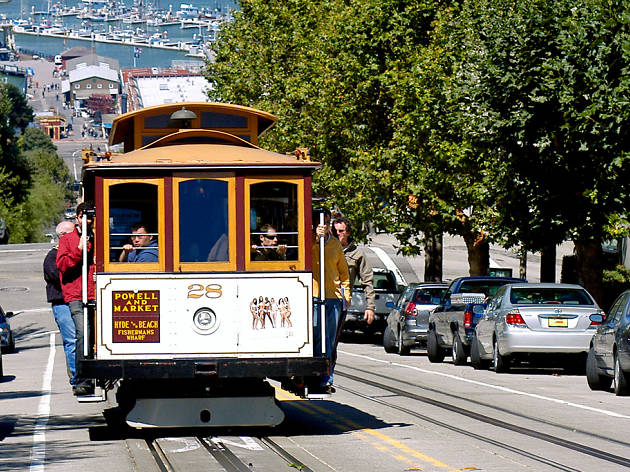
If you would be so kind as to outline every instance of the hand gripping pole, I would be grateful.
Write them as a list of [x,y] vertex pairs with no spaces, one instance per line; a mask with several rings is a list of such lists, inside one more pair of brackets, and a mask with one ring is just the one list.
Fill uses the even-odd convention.
[[[325,356],[326,352],[326,322],[325,313],[326,309],[325,300],[325,271],[324,264],[325,236],[320,236],[319,244],[320,246],[320,294],[319,294],[321,303],[320,307],[321,321],[321,330],[322,352]],[[323,211],[320,215],[320,225],[324,226],[324,214]]]
[[82,270],[82,294],[83,316],[83,356],[86,357],[88,356],[88,310],[87,306],[88,298],[88,256],[87,225],[87,217],[84,211],[82,215],[81,225],[83,242],[82,253],[83,251]]

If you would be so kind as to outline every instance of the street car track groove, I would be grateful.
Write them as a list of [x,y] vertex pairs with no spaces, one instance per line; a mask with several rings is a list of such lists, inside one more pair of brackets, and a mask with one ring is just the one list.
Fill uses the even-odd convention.
[[174,468],[166,456],[159,443],[155,440],[146,439],[145,441],[158,467],[161,472],[174,472]]
[[207,438],[199,437],[198,435],[197,439],[200,443],[217,461],[227,472],[251,472],[251,469],[224,445],[220,445],[220,446]]
[[[196,438],[199,442],[217,461],[227,472],[251,472],[251,464],[246,464],[239,458],[223,443],[218,444],[210,438],[198,436]],[[312,472],[312,470],[293,456],[274,441],[267,437],[258,437],[259,440],[268,447],[270,451],[274,453],[286,462],[289,467],[294,467],[303,472]]]
[[[604,441],[614,443],[626,447],[630,447],[630,443],[611,437],[605,436],[573,427],[571,427],[541,418],[534,417],[515,412],[505,408],[453,394],[432,388],[428,386],[411,382],[385,375],[379,374],[379,378],[390,380],[397,383],[432,392],[440,395],[449,397],[476,405],[488,408],[520,418],[540,423],[557,428],[562,429],[568,432],[575,432]],[[373,372],[348,365],[337,363],[337,365],[355,370],[366,374],[373,375]]]
[[313,472],[312,470],[298,460],[272,440],[266,437],[262,437],[258,439],[269,447],[273,451],[286,461],[290,467],[295,467],[299,470],[303,472]]
[[[612,454],[587,446],[552,436],[548,434],[521,427],[477,413],[452,405],[377,382],[353,375],[342,370],[336,369],[335,374],[391,393],[466,416],[485,423],[544,441],[593,457],[625,467],[630,469],[630,459]],[[477,435],[466,430],[455,427],[391,403],[365,395],[351,389],[343,387],[336,388],[403,412],[413,416],[470,437],[490,442],[500,447],[508,449],[529,458],[551,465],[559,470],[572,471],[578,470],[555,462],[497,441]]]

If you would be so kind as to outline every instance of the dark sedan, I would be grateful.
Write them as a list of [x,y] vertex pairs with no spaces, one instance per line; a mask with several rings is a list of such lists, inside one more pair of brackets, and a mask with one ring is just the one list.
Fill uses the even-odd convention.
[[412,346],[426,344],[429,313],[437,307],[448,286],[446,283],[423,283],[409,286],[398,299],[387,319],[387,325],[384,331],[383,344],[385,351],[389,353],[397,352],[401,355],[408,355]]
[[588,385],[593,390],[608,390],[612,384],[616,395],[630,395],[630,290],[626,290],[616,299],[609,311],[608,315],[599,326],[592,340],[588,355],[586,368]]

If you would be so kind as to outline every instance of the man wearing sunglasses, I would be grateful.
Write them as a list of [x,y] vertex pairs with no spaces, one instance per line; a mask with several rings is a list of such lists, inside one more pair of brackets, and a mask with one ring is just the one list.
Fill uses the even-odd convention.
[[287,246],[283,244],[278,244],[278,237],[276,229],[272,224],[265,224],[260,229],[260,245],[253,245],[252,248],[254,252],[251,260],[260,261],[275,261],[286,260],[286,256]]

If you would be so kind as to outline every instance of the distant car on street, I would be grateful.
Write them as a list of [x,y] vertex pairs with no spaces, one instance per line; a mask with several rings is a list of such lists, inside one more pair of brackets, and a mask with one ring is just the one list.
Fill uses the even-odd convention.
[[496,372],[505,372],[520,361],[538,358],[548,363],[552,357],[561,358],[566,357],[565,367],[574,371],[583,371],[585,358],[590,346],[593,335],[602,318],[603,312],[588,292],[581,285],[542,283],[532,284],[508,284],[500,288],[492,299],[476,327],[472,342],[474,346],[471,355],[473,366],[480,360],[492,360],[492,364]]
[[396,352],[400,355],[407,355],[412,347],[426,344],[429,313],[438,306],[448,287],[447,283],[439,283],[426,283],[414,284],[407,287],[395,303],[387,318],[387,323],[383,335],[383,345],[386,352],[391,353]]
[[402,288],[398,286],[395,275],[392,271],[381,268],[373,268],[373,282],[375,294],[375,316],[372,323],[368,325],[364,318],[366,303],[365,294],[358,278],[353,283],[351,303],[348,308],[343,330],[350,331],[358,330],[370,334],[377,332],[381,332],[385,329],[386,321],[390,309],[388,303],[392,304],[399,296]]
[[0,244],[6,244],[8,243],[9,235],[9,230],[5,220],[2,218],[0,218]]
[[589,387],[593,390],[607,390],[612,385],[616,395],[630,395],[630,290],[626,290],[616,299],[605,318],[602,316],[602,321],[592,339],[586,363],[586,376]]
[[69,208],[66,208],[64,212],[64,218],[67,220],[73,220],[76,216],[76,208],[71,208],[73,207]]
[[14,352],[15,348],[15,340],[12,333],[10,325],[7,319],[13,315],[13,312],[7,312],[6,314],[0,306],[0,350],[4,353],[9,353]]

